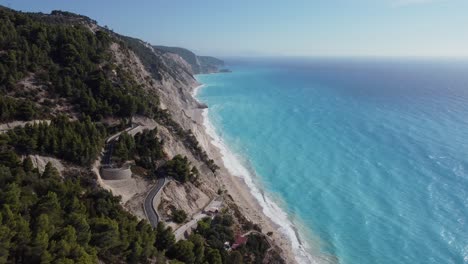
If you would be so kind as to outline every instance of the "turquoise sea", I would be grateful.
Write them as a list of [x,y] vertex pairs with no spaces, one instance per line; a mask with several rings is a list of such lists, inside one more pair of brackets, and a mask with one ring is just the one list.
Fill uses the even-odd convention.
[[[211,133],[216,134],[225,149],[227,167],[253,184],[253,191],[265,208],[265,212],[284,227],[279,231],[288,233],[294,241],[298,256],[303,263],[335,262],[345,264],[393,264],[397,263],[422,264],[468,263],[468,63],[460,60],[400,59],[318,59],[232,59],[228,61],[232,73],[198,75],[197,80],[206,85],[198,91],[197,98],[209,106],[207,113]],[[301,249],[313,257],[301,256]]]

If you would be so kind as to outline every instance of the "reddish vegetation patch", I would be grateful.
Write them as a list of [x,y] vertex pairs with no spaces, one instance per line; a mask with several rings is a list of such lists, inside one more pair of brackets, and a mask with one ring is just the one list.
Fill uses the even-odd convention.
[[235,241],[232,246],[232,249],[235,249],[247,243],[248,238],[247,236],[237,235],[235,239]]

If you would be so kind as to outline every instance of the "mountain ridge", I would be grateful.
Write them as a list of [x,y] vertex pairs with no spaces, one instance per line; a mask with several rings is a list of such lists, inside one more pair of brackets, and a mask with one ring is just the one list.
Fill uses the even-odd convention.
[[178,47],[174,47],[158,45],[154,45],[153,47],[164,52],[168,52],[176,54],[180,56],[189,63],[192,68],[193,74],[201,74],[214,73],[219,72],[224,65],[224,61],[214,57],[210,56],[201,56],[197,55],[193,52],[185,48]]

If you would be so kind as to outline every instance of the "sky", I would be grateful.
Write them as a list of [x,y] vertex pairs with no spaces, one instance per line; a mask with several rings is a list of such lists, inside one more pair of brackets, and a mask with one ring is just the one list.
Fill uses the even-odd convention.
[[358,56],[411,57],[468,57],[468,0],[280,0],[131,0],[0,0],[0,4],[17,10],[49,13],[52,10],[65,10],[88,16],[119,33],[142,39],[153,44],[184,47],[202,55],[229,56]]

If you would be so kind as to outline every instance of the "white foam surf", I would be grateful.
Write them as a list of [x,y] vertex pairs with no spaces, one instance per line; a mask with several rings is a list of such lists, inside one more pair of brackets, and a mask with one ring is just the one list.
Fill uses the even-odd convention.
[[[203,124],[206,132],[212,139],[211,143],[219,149],[223,160],[224,165],[229,172],[234,176],[242,178],[250,190],[251,193],[255,198],[263,209],[264,214],[280,227],[279,231],[287,237],[291,243],[295,258],[298,263],[311,263],[316,264],[325,263],[329,263],[326,257],[318,256],[314,256],[310,254],[311,248],[304,240],[300,238],[296,228],[283,209],[276,203],[254,183],[254,173],[249,171],[242,161],[243,159],[232,151],[218,134],[208,115],[208,109],[204,109],[202,114],[203,118]],[[206,87],[205,85],[201,85],[193,89],[192,95],[196,98],[197,95],[201,88]]]
[[195,98],[198,102],[198,99],[196,97],[198,93],[201,88],[205,87],[205,84],[201,84],[196,87],[194,88],[193,89],[191,93],[194,99]]

